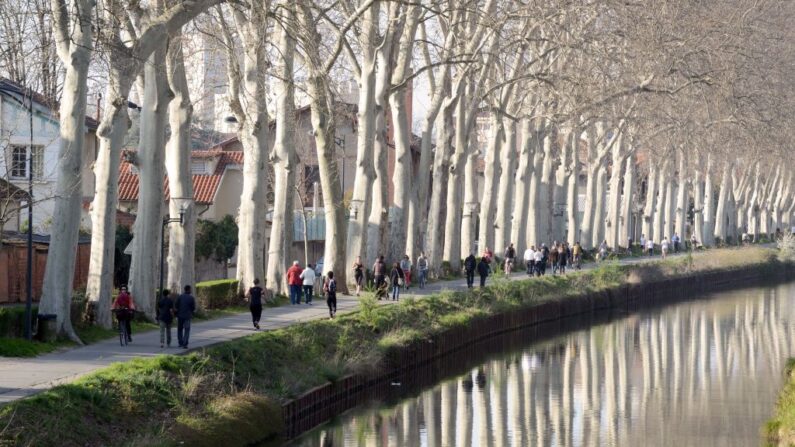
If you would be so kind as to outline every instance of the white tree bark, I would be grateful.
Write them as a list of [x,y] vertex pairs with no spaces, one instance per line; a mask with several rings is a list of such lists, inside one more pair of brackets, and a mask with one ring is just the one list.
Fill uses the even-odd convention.
[[704,190],[703,173],[700,164],[700,156],[698,160],[699,166],[694,167],[693,188],[694,212],[694,226],[692,230],[692,234],[696,235],[696,238],[703,243],[703,236],[705,232],[704,227]]
[[137,310],[150,318],[155,318],[155,305],[161,241],[160,236],[163,214],[163,196],[165,127],[169,102],[169,90],[165,66],[166,44],[164,41],[144,65],[144,76],[145,82],[141,115],[139,145],[137,153],[139,176],[139,187],[138,210],[133,230],[132,253],[129,290],[135,299]]
[[447,210],[442,204],[447,195],[447,189],[450,161],[453,149],[452,140],[453,135],[451,131],[453,124],[453,108],[454,104],[446,100],[438,123],[436,137],[436,146],[432,174],[432,187],[430,205],[428,211],[428,224],[426,253],[428,260],[430,274],[436,276],[441,265],[443,254],[442,247],[444,239],[442,234]]
[[676,204],[675,187],[672,175],[672,169],[666,170],[666,176],[664,185],[665,191],[665,201],[663,202],[664,212],[664,218],[662,236],[666,238],[670,241],[673,234],[675,217],[675,208]]
[[678,184],[675,211],[675,225],[674,232],[677,233],[681,240],[685,240],[686,234],[687,213],[689,206],[688,182],[686,169],[685,156],[683,151],[680,151],[679,158],[679,163]]
[[634,198],[635,176],[635,161],[631,151],[625,161],[625,166],[623,184],[623,191],[621,201],[620,233],[617,246],[623,246],[623,244],[629,244],[629,239],[635,237],[634,229],[635,227],[632,216]]
[[[301,2],[298,7],[300,12],[298,16],[303,33],[301,38],[306,56],[308,76],[307,91],[311,100],[311,117],[314,133],[322,188],[326,227],[324,258],[324,272],[333,271],[341,293],[347,293],[345,257],[346,246],[345,215],[339,171],[336,160],[333,138],[336,127],[333,114],[333,97],[329,83],[328,72],[333,64],[333,59],[328,60],[325,64],[321,61],[320,54],[321,39],[309,5],[305,2]],[[367,3],[360,6],[366,7]]]
[[82,155],[84,136],[88,69],[92,52],[94,0],[76,0],[70,4],[63,0],[51,0],[53,31],[58,57],[65,67],[65,73],[59,118],[60,144],[58,154],[56,189],[50,242],[43,283],[42,294],[38,309],[39,314],[53,314],[57,316],[55,329],[58,334],[79,340],[72,327],[70,317],[72,292],[82,196],[81,191]]
[[580,240],[579,226],[580,227],[578,206],[579,174],[579,148],[580,134],[579,130],[574,130],[570,136],[571,156],[568,169],[567,200],[567,210],[568,228],[567,241],[571,247]]
[[[495,217],[498,203],[505,203],[507,199],[497,190],[501,184],[501,167],[498,163],[501,158],[500,151],[507,151],[507,145],[504,141],[505,137],[504,123],[497,110],[491,110],[489,128],[491,133],[488,140],[488,148],[484,158],[484,181],[483,194],[480,206],[480,225],[478,239],[479,244],[483,247],[504,247],[504,241],[499,241],[495,246],[495,235],[497,223]],[[468,254],[468,250],[463,250],[464,254]]]
[[294,214],[294,193],[296,161],[295,131],[294,61],[296,43],[292,34],[296,28],[295,17],[289,1],[283,1],[276,10],[278,20],[276,36],[278,51],[276,57],[274,84],[276,91],[276,126],[273,150],[270,157],[275,176],[273,213],[267,259],[266,282],[275,291],[287,295],[288,291],[286,272],[288,264],[292,262],[289,255],[293,244]]
[[649,169],[649,173],[647,178],[646,201],[643,214],[642,235],[648,239],[653,241],[656,240],[656,236],[654,232],[654,222],[656,209],[655,204],[657,193],[657,181],[658,172],[655,161],[650,158],[648,159]]
[[375,47],[378,28],[377,18],[380,7],[380,2],[375,2],[364,12],[360,25],[360,44],[362,56],[359,84],[357,142],[357,161],[352,196],[352,212],[348,225],[346,266],[351,266],[360,255],[364,259],[368,259],[367,247],[368,225],[372,203],[372,188],[375,177],[375,170],[373,164],[373,145],[375,138],[375,94],[376,72],[376,52]]
[[459,271],[461,262],[461,223],[464,205],[472,206],[471,204],[463,204],[462,189],[464,177],[463,173],[467,157],[467,146],[468,140],[466,130],[467,109],[466,104],[467,97],[461,95],[457,103],[455,119],[455,147],[450,164],[447,186],[446,211],[443,251],[442,259],[448,262],[453,271]]
[[[512,233],[511,226],[513,222],[510,214],[516,199],[517,192],[515,191],[516,181],[516,166],[517,148],[516,124],[513,119],[504,118],[505,145],[502,151],[501,164],[499,179],[498,199],[496,209],[496,225],[494,235],[495,239],[494,246],[500,248],[507,247],[510,243],[519,244],[519,239],[509,238]],[[481,228],[488,225],[489,219],[481,218]]]
[[[392,116],[393,132],[393,137],[395,144],[395,164],[392,178],[393,184],[393,217],[391,226],[390,247],[389,251],[394,259],[400,259],[408,253],[408,232],[409,214],[412,186],[413,155],[411,149],[411,124],[409,120],[406,93],[406,86],[398,88],[392,88],[389,93],[389,105]],[[411,65],[411,57],[421,10],[418,5],[410,5],[405,12],[406,18],[396,51],[396,61],[391,81],[391,85],[402,85],[410,73]]]
[[169,239],[167,268],[168,273],[167,285],[172,291],[179,292],[183,285],[194,285],[195,251],[195,234],[196,216],[192,184],[190,132],[192,116],[192,110],[185,70],[182,43],[182,33],[174,35],[169,43],[167,59],[167,80],[173,95],[168,106],[168,115],[171,132],[166,149],[166,169],[168,176],[170,199],[168,209],[169,217],[183,216],[182,224],[170,224],[169,229]]
[[584,248],[592,247],[594,214],[595,210],[596,192],[596,178],[599,165],[597,158],[596,137],[595,133],[599,130],[591,128],[587,132],[587,152],[586,181],[584,213],[581,225],[580,242]]
[[704,174],[704,195],[702,217],[703,215],[703,230],[701,234],[701,243],[707,246],[714,245],[715,216],[714,195],[712,176],[712,155],[708,153],[707,164]]
[[533,245],[528,240],[528,222],[527,217],[528,213],[530,186],[530,182],[533,168],[532,164],[534,156],[534,127],[530,118],[526,116],[520,120],[521,126],[520,140],[521,142],[521,150],[518,156],[519,162],[516,174],[515,185],[515,200],[513,204],[510,239],[516,244],[517,253],[523,253],[529,245]]
[[654,239],[653,239],[656,243],[660,243],[663,238],[667,236],[664,229],[664,222],[666,214],[666,200],[667,188],[666,188],[669,169],[671,161],[665,160],[658,174],[658,186],[657,184],[658,192],[655,208],[653,229]]
[[728,204],[732,189],[732,177],[731,172],[732,168],[732,164],[727,164],[724,168],[718,194],[718,200],[715,217],[714,233],[714,237],[725,243],[728,232],[728,217],[729,213]]
[[596,187],[595,195],[594,218],[592,225],[592,247],[598,247],[605,238],[606,228],[605,224],[606,218],[605,204],[606,200],[607,169],[603,161],[599,166],[597,171],[595,188]]
[[[236,277],[238,281],[238,293],[242,295],[253,282],[264,277],[265,257],[265,219],[267,207],[266,198],[267,179],[266,162],[268,158],[268,116],[266,98],[268,57],[264,43],[267,35],[267,17],[269,1],[248,3],[247,11],[233,9],[237,31],[241,39],[242,55],[242,65],[239,61],[229,24],[222,22],[227,50],[230,107],[238,123],[238,136],[243,148],[243,184],[238,215],[238,248]],[[265,287],[273,287],[266,283]]]
[[539,207],[539,212],[536,217],[538,221],[538,231],[543,242],[550,244],[553,239],[552,231],[553,215],[553,192],[555,185],[555,168],[556,158],[554,152],[554,148],[557,143],[557,129],[552,125],[545,134],[543,142],[544,152],[544,156],[541,174],[541,181],[539,190],[540,196]]
[[109,64],[104,113],[97,133],[99,138],[98,156],[94,166],[95,182],[95,193],[91,208],[92,222],[92,246],[86,295],[94,304],[98,324],[107,327],[111,326],[110,304],[113,281],[113,260],[115,247],[116,211],[118,200],[118,164],[120,160],[122,146],[129,126],[128,111],[128,98],[132,85],[140,71],[142,64],[168,35],[177,32],[188,21],[220,0],[199,0],[201,1],[177,3],[158,16],[147,21],[138,36],[128,36],[132,41],[125,44],[120,35],[120,23],[118,19],[127,13],[119,2],[111,1],[105,7],[109,17],[103,30],[108,43]]
[[607,209],[607,218],[605,222],[606,238],[609,247],[616,249],[620,246],[619,236],[620,228],[621,192],[621,180],[623,172],[624,154],[624,138],[620,136],[618,142],[614,144],[611,151],[612,155],[612,164],[609,185]]
[[539,120],[538,128],[533,132],[531,144],[532,151],[530,155],[529,182],[527,215],[526,219],[527,225],[527,236],[526,245],[531,246],[540,246],[541,243],[545,243],[539,227],[541,208],[541,182],[544,158],[543,145],[545,139],[544,134],[547,130],[544,122]]

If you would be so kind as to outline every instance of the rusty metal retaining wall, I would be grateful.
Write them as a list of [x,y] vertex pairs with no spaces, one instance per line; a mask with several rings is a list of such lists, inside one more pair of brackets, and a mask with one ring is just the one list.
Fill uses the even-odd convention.
[[[586,294],[555,302],[550,302],[508,313],[499,314],[475,320],[468,326],[449,330],[434,337],[391,352],[387,357],[380,374],[370,376],[352,375],[335,382],[312,389],[282,406],[285,425],[284,438],[291,439],[345,411],[369,400],[385,398],[433,384],[476,364],[487,353],[508,346],[521,346],[567,329],[565,325],[575,327],[585,319],[590,320],[600,313],[611,312],[629,313],[635,310],[665,305],[695,298],[699,294],[724,290],[734,287],[741,288],[757,285],[762,281],[774,283],[791,279],[792,267],[779,264],[770,264],[741,269],[718,271],[640,284],[626,285],[607,291]],[[524,333],[517,339],[496,336],[524,328],[532,328],[530,335]],[[392,382],[400,382],[401,386],[397,391]]]

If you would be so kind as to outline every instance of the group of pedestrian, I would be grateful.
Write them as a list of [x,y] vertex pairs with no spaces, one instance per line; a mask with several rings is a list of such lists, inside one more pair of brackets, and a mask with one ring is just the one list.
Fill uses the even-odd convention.
[[302,298],[307,305],[312,305],[312,301],[314,293],[314,284],[316,280],[316,273],[313,264],[307,264],[306,268],[301,268],[299,261],[295,260],[290,268],[286,272],[289,291],[289,296],[291,305],[300,305]]
[[[191,293],[192,289],[190,285],[185,285],[182,293],[174,301],[168,289],[163,290],[161,298],[157,301],[156,317],[160,330],[160,347],[171,346],[172,337],[171,329],[175,317],[178,323],[177,334],[179,347],[187,350],[189,341],[191,322],[196,310],[195,299]],[[118,324],[126,329],[127,343],[132,343],[132,322],[136,308],[134,299],[124,284],[120,289],[120,293],[113,302],[111,308],[116,314]]]
[[545,275],[547,268],[551,268],[553,274],[565,274],[568,266],[574,266],[574,268],[579,269],[581,264],[583,249],[578,241],[572,247],[566,242],[560,242],[554,241],[551,248],[542,243],[538,248],[534,245],[525,250],[524,257],[526,272],[529,276],[541,276]]

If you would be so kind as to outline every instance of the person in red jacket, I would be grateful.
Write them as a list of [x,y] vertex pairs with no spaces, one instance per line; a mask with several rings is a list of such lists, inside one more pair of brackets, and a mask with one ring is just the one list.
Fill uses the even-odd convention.
[[132,295],[128,291],[126,285],[120,286],[120,292],[112,305],[112,310],[120,310],[116,313],[119,324],[125,324],[127,331],[127,343],[132,342],[131,335],[131,321],[134,314],[135,304]]
[[303,270],[300,266],[297,260],[292,263],[294,264],[287,270],[287,278],[290,294],[290,301],[292,305],[301,304],[302,289],[303,281],[300,276]]

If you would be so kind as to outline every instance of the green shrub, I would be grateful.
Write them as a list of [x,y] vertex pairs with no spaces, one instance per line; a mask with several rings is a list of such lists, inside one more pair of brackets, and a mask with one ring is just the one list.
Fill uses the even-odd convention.
[[[14,306],[12,307],[0,307],[0,337],[21,337],[24,335],[25,317],[25,306]],[[37,309],[34,305],[32,309],[32,325],[35,321],[35,317],[37,313]]]
[[198,306],[202,309],[217,309],[241,304],[240,297],[237,295],[238,281],[234,279],[224,279],[222,280],[216,280],[197,283],[195,287],[195,292]]

